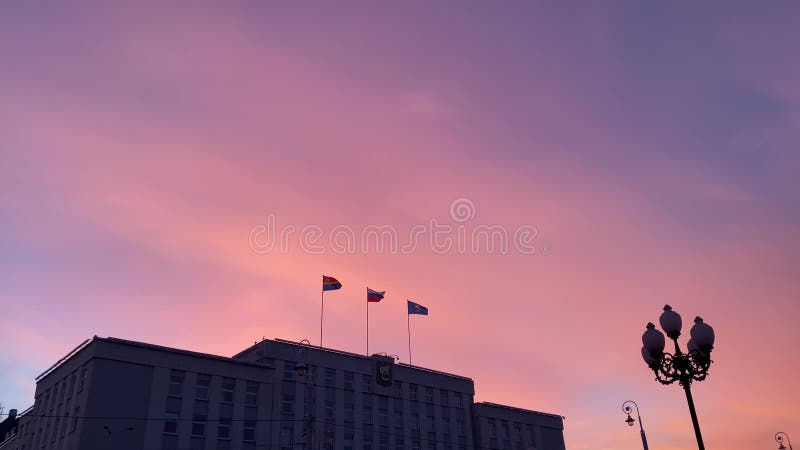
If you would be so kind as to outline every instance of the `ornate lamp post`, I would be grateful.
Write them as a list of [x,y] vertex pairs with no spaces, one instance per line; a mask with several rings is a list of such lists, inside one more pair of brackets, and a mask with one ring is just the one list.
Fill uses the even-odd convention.
[[779,432],[775,434],[775,439],[779,444],[778,450],[786,450],[787,448],[788,447],[784,446],[783,441],[786,440],[786,442],[789,446],[788,448],[789,450],[793,450],[792,447],[791,442],[788,435],[783,432]]
[[632,404],[635,408],[640,427],[640,431],[643,447],[644,450],[649,450],[647,442],[640,415],[638,406],[635,401],[629,400],[622,403],[622,408],[623,412],[627,414],[627,418],[625,421],[631,428],[636,420],[631,417],[631,413],[633,409],[631,406]]
[[671,384],[677,381],[684,389],[694,428],[699,450],[705,450],[690,388],[692,382],[705,380],[711,363],[710,355],[713,348],[715,337],[713,328],[704,322],[699,316],[695,318],[695,323],[690,332],[691,338],[687,343],[687,353],[682,352],[678,343],[678,338],[681,334],[682,322],[680,315],[673,311],[670,306],[666,305],[662,314],[659,319],[660,324],[666,334],[674,343],[675,350],[674,354],[664,353],[665,343],[664,333],[656,329],[652,323],[648,323],[642,338],[643,343],[642,356],[649,368],[653,370],[656,376],[656,380],[665,385]]

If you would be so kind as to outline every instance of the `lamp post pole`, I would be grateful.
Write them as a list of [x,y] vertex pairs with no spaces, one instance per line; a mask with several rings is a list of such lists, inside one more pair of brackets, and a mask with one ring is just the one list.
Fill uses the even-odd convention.
[[664,311],[660,317],[659,322],[665,333],[674,343],[674,354],[664,352],[666,342],[664,333],[656,329],[654,324],[648,323],[645,332],[642,337],[643,345],[641,352],[643,359],[656,376],[656,380],[662,384],[668,385],[677,381],[684,389],[699,450],[705,450],[695,406],[691,391],[691,383],[703,381],[707,376],[712,361],[710,357],[715,339],[714,329],[704,322],[699,316],[695,318],[695,323],[690,332],[691,337],[687,344],[687,349],[685,353],[681,351],[678,342],[682,326],[682,320],[679,314],[673,311],[669,305],[664,305]]
[[779,432],[775,434],[775,439],[779,444],[778,450],[786,450],[787,448],[788,447],[784,446],[783,441],[785,440],[788,445],[789,445],[788,449],[793,450],[789,437],[786,433],[782,432]]
[[633,405],[635,408],[638,420],[640,427],[640,432],[642,441],[643,449],[645,450],[649,450],[645,433],[638,406],[635,401],[629,400],[623,403],[622,408],[623,412],[627,414],[627,419],[624,421],[631,427],[635,421],[631,416],[632,409],[631,405]]

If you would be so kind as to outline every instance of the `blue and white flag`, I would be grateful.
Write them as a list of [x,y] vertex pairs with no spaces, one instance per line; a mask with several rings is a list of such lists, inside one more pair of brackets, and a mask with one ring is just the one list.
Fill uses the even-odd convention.
[[416,303],[409,300],[407,300],[408,306],[408,314],[428,315],[428,308]]

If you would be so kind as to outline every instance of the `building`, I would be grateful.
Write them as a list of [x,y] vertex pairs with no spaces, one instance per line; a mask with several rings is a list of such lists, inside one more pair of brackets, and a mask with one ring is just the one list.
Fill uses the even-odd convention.
[[[21,418],[17,438],[7,450],[67,450],[120,449],[174,450],[213,449],[248,450],[515,450],[519,449],[564,450],[563,417],[486,403],[474,403],[474,383],[470,378],[398,363],[393,357],[376,354],[371,357],[282,340],[264,340],[229,358],[119,339],[94,337],[78,347],[37,378],[34,407]],[[491,421],[518,433],[491,435]]]
[[474,436],[475,446],[484,449],[509,449],[516,450],[539,449],[564,449],[563,430],[563,417],[556,415],[485,402],[473,404],[474,430]]

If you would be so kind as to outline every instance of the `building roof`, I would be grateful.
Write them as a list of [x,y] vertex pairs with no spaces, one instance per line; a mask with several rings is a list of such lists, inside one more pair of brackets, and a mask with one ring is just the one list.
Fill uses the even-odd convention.
[[104,342],[143,348],[201,358],[223,361],[236,364],[247,365],[257,367],[269,367],[269,365],[222,356],[180,349],[135,341],[111,337],[104,338],[95,335],[93,338],[86,340],[69,352],[50,367],[35,378],[37,382],[57,369],[60,365],[71,357],[95,342]]
[[533,414],[541,415],[556,418],[565,419],[565,417],[560,415],[538,411],[509,406],[505,405],[488,402],[476,402],[475,405],[476,407],[480,406],[493,407],[497,408],[510,410],[518,412]]
[[[366,360],[371,359],[368,356],[336,349],[324,347],[308,345],[298,342],[276,338],[270,341],[265,339],[249,347],[233,356],[233,358],[237,358],[249,351],[255,350],[258,345],[265,341],[286,345],[299,347],[303,347],[309,350],[333,354],[348,357]],[[471,378],[446,372],[436,370],[423,367],[398,362],[395,365],[410,369],[438,375],[450,377],[472,382]],[[385,356],[387,355],[376,354],[379,356]]]

